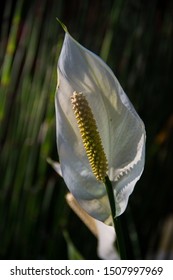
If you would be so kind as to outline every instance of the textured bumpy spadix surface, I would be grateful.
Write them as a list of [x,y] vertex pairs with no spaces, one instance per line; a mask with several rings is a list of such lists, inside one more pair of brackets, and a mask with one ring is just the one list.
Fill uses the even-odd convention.
[[[66,32],[64,41],[58,63],[58,80],[56,97],[55,101],[56,111],[56,122],[57,144],[61,170],[62,175],[70,191],[87,213],[99,220],[107,223],[111,212],[105,186],[103,181],[104,171],[108,175],[113,187],[116,207],[116,216],[122,214],[127,207],[128,199],[141,175],[144,167],[145,145],[145,131],[143,123],[130,102],[110,68],[97,56],[83,47],[77,42]],[[91,139],[87,145],[87,133],[94,135],[90,130],[82,131],[87,122],[80,120],[76,97],[81,99],[81,103],[87,101],[93,115],[92,122],[92,126],[95,126],[93,119],[95,120],[96,126],[93,144],[96,147],[91,148]],[[95,159],[92,153],[99,151]],[[103,167],[98,166],[103,163]],[[90,149],[87,148],[89,144]]]
[[105,181],[106,173],[108,168],[107,165],[107,161],[102,144],[101,139],[99,134],[94,116],[86,99],[82,92],[80,93],[74,92],[72,96],[71,97],[71,101],[73,105],[73,109],[77,120],[78,125],[86,152],[93,172],[97,179],[104,182]]

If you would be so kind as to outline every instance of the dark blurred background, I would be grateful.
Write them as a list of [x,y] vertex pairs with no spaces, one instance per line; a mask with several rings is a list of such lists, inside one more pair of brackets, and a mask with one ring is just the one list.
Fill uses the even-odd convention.
[[47,162],[48,157],[58,161],[55,134],[55,121],[54,96],[56,85],[56,72],[57,62],[64,36],[64,32],[56,20],[57,16],[67,27],[72,36],[87,48],[101,56],[112,69],[144,122],[146,127],[147,138],[145,170],[130,199],[127,210],[121,217],[124,229],[129,259],[173,259],[173,104],[172,100],[173,88],[173,0],[156,0],[150,1],[138,0],[34,0],[1,0],[0,17],[0,259],[72,259],[76,258],[97,259],[97,240],[88,229],[70,209],[65,200],[67,189],[62,179],[58,176]]

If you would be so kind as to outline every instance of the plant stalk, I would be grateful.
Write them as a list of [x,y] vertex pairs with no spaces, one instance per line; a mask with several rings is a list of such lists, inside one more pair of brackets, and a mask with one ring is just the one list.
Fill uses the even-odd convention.
[[120,217],[116,217],[116,209],[114,196],[113,189],[111,181],[110,181],[108,176],[106,176],[105,179],[105,184],[109,200],[113,222],[116,234],[118,250],[120,255],[120,257],[122,260],[126,260],[127,258],[126,249],[125,245],[123,232],[121,222]]

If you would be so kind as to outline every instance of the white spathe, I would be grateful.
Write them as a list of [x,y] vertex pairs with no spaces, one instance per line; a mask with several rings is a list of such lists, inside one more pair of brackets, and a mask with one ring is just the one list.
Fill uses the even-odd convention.
[[110,68],[97,56],[82,46],[76,41],[66,32],[64,41],[58,63],[58,81],[55,101],[56,113],[56,123],[57,145],[62,175],[68,188],[82,207],[88,214],[97,219],[106,223],[111,214],[110,208],[105,186],[103,182],[97,181],[93,173],[87,157],[75,116],[73,111],[70,97],[71,97],[74,91],[78,92],[82,92],[85,96],[94,115],[108,162],[108,176],[112,183],[116,206],[116,216],[121,215],[126,209],[129,197],[133,190],[143,171],[145,155],[145,130],[144,125]]
[[115,230],[113,226],[109,226],[95,219],[95,223],[97,228],[98,234],[98,246],[97,251],[98,255],[101,259],[110,260],[116,260],[120,259],[119,255],[116,249],[115,248],[115,241],[116,239]]

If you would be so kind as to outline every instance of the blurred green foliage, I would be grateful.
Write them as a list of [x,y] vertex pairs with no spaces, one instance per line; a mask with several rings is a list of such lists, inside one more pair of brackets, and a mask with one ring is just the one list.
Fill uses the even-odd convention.
[[64,200],[67,189],[63,181],[52,169],[47,162],[48,157],[58,161],[56,146],[54,101],[54,95],[56,87],[56,73],[57,61],[63,40],[64,32],[56,21],[56,17],[66,24],[71,34],[84,46],[101,56],[113,70],[142,119],[146,125],[147,139],[146,162],[144,174],[138,183],[131,197],[127,211],[122,216],[123,225],[125,230],[129,258],[159,258],[160,251],[165,251],[162,258],[171,258],[173,250],[172,239],[167,240],[167,246],[162,249],[162,239],[168,229],[164,227],[165,222],[173,213],[173,113],[172,93],[173,89],[172,77],[173,69],[173,2],[169,0],[140,1],[134,0],[73,0],[69,1],[55,0],[9,0],[1,1],[0,22],[0,142],[0,259],[67,259],[73,257],[68,253],[77,249],[77,256],[81,255],[88,260],[97,258],[97,243],[95,238],[69,208]]

